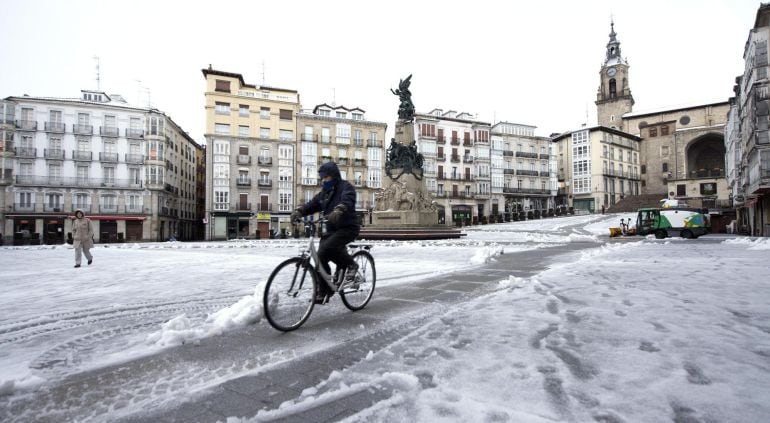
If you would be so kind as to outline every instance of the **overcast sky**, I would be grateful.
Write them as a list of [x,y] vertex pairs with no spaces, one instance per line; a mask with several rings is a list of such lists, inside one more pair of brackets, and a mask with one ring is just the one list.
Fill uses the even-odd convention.
[[399,80],[413,73],[411,89],[418,113],[438,108],[469,112],[486,122],[506,121],[538,126],[536,134],[546,135],[596,123],[595,98],[612,16],[622,51],[630,65],[630,84],[636,103],[634,111],[726,100],[730,97],[735,77],[743,72],[743,50],[760,1],[718,0],[462,1],[215,1],[77,1],[1,0],[0,5],[0,97],[28,95],[35,96],[76,97],[81,89],[96,89],[95,55],[99,57],[102,91],[121,94],[130,102],[147,106],[149,90],[152,105],[166,112],[199,142],[204,143],[204,78],[200,70],[210,64],[216,69],[243,74],[247,83],[261,85],[265,85],[298,90],[304,109],[325,102],[365,109],[369,119],[388,123],[389,134],[397,117],[398,99],[388,89],[397,88]]

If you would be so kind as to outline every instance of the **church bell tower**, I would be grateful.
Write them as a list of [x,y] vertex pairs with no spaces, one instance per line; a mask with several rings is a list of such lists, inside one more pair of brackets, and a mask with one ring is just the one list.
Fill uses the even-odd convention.
[[623,130],[622,115],[631,112],[634,103],[629,84],[629,66],[627,62],[621,55],[620,43],[617,39],[614,29],[614,22],[612,22],[607,47],[605,59],[600,71],[600,84],[597,94],[597,99],[595,103],[597,108],[598,125]]

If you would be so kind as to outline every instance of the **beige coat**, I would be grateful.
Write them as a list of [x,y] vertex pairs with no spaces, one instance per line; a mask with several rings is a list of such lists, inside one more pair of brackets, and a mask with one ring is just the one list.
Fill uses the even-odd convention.
[[89,248],[93,248],[93,237],[94,233],[91,221],[87,218],[83,217],[74,219],[72,224],[74,241],[73,246],[77,248],[81,243],[83,247]]

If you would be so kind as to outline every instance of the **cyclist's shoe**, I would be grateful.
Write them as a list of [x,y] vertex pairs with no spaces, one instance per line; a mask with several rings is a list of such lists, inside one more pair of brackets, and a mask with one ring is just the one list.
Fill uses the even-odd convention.
[[322,305],[327,303],[329,299],[330,296],[326,294],[322,293],[317,293],[313,303]]
[[361,278],[358,272],[359,266],[355,263],[347,267],[344,280],[342,286],[346,288],[357,289]]

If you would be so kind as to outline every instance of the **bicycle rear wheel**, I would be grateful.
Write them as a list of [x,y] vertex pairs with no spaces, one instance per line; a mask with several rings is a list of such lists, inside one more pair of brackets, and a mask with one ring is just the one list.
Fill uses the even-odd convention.
[[316,274],[307,266],[303,264],[303,260],[297,256],[283,262],[277,266],[270,276],[266,284],[263,297],[263,308],[265,316],[271,326],[280,331],[291,331],[300,327],[309,317],[314,306],[314,300],[316,292]]
[[353,311],[357,311],[363,309],[371,299],[374,292],[376,280],[376,271],[373,257],[367,251],[358,251],[351,256],[359,267],[357,273],[355,282],[349,284],[345,286],[339,291],[340,297],[344,305],[349,309]]

